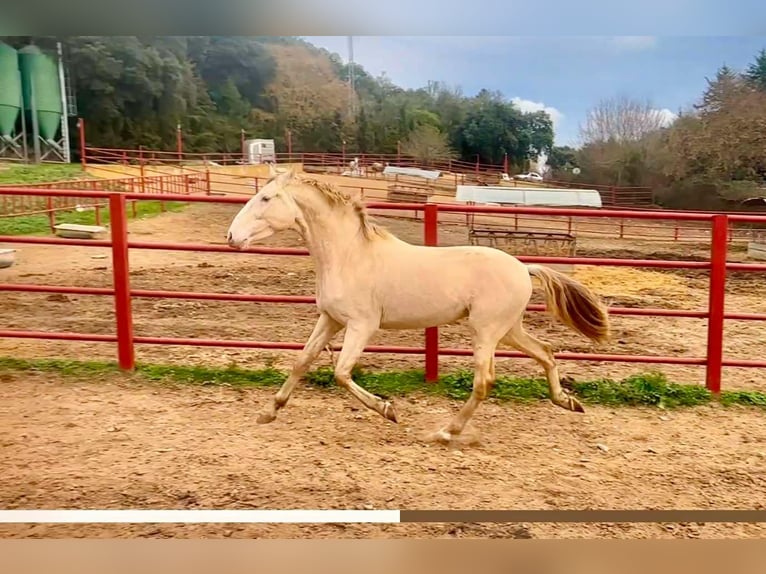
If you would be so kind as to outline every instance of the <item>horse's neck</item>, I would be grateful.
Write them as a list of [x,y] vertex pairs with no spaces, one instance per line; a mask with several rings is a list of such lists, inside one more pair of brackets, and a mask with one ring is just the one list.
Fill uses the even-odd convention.
[[330,226],[327,221],[307,221],[308,233],[307,241],[309,250],[316,263],[318,273],[325,273],[333,269],[337,269],[346,264],[354,255],[362,252],[365,241],[359,223],[346,219]]
[[356,252],[360,251],[365,240],[357,217],[350,213],[338,212],[323,212],[315,206],[308,207],[302,200],[297,203],[302,212],[305,228],[304,237],[311,255],[315,262],[318,273],[323,273],[346,262]]
[[297,189],[294,193],[294,197],[302,213],[307,232],[305,238],[310,253],[315,262],[317,275],[324,278],[334,270],[340,270],[356,257],[362,255],[369,243],[364,237],[359,217],[351,210],[338,209],[336,212],[328,208],[317,198],[314,190]]

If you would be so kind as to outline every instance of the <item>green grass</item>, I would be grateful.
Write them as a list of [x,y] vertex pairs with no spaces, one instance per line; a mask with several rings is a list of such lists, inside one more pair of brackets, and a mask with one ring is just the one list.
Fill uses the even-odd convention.
[[79,164],[41,164],[37,165],[15,164],[0,164],[0,185],[23,184],[39,183],[57,181],[80,179],[90,179],[89,174],[83,170]]
[[[0,235],[45,235],[50,234],[50,226],[47,214],[0,218]],[[95,209],[81,212],[73,211],[61,211],[56,213],[55,218],[56,223],[70,223],[88,225],[96,225]],[[155,216],[162,213],[161,202],[151,200],[136,202],[136,218],[143,218]],[[175,212],[183,209],[187,204],[180,202],[165,202],[165,209],[170,212]],[[110,220],[108,208],[101,208],[100,213],[100,225],[108,225]],[[129,219],[133,214],[132,205],[128,205],[127,211]]]
[[[78,164],[44,164],[34,165],[12,164],[0,164],[0,185],[43,183],[47,182],[93,178]],[[47,214],[11,217],[0,217],[0,235],[50,235],[50,226]],[[55,223],[68,223],[86,225],[96,225],[95,210],[81,211],[60,211],[55,214]],[[136,218],[143,218],[155,216],[162,213],[161,203],[157,201],[138,201],[136,205]],[[178,202],[165,203],[166,210],[173,212],[183,210],[186,204]],[[103,207],[100,211],[100,225],[109,225],[109,210]],[[133,207],[128,205],[128,216],[133,217]]]
[[[661,373],[649,372],[619,380],[601,379],[589,381],[576,381],[571,384],[571,391],[585,404],[619,407],[635,407],[678,408],[705,405],[715,401],[715,397],[703,387],[669,382]],[[137,380],[195,385],[221,385],[244,388],[276,387],[285,380],[287,373],[273,368],[249,370],[233,366],[225,368],[139,364],[133,374],[122,374]],[[378,372],[367,372],[357,369],[354,374],[356,382],[368,390],[385,398],[420,393],[460,400],[467,399],[471,391],[473,374],[467,370],[444,375],[435,384],[426,384],[421,370]],[[69,378],[93,380],[105,375],[117,375],[121,373],[114,363],[89,361],[49,360],[31,360],[0,357],[0,371],[26,371],[52,373]],[[502,402],[529,402],[548,400],[548,387],[543,379],[528,379],[513,377],[499,377],[490,396]],[[766,393],[755,391],[722,391],[719,402],[725,406],[741,406],[766,408]],[[331,368],[321,368],[308,373],[305,379],[308,386],[337,391]]]

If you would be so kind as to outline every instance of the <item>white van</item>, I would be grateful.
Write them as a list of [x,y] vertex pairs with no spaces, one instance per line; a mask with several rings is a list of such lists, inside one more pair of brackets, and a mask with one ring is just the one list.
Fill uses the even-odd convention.
[[273,139],[250,139],[245,141],[245,159],[248,164],[259,164],[276,162],[275,145]]

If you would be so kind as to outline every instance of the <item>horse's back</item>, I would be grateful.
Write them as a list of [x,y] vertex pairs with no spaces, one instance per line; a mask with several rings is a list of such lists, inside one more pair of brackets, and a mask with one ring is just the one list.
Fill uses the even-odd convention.
[[505,313],[516,304],[514,300],[531,292],[531,279],[525,265],[516,258],[502,251],[482,246],[459,246],[427,247],[404,244],[395,245],[382,256],[373,270],[376,298],[382,304],[384,328],[408,328],[451,322],[465,316],[471,308],[494,309],[500,313]]

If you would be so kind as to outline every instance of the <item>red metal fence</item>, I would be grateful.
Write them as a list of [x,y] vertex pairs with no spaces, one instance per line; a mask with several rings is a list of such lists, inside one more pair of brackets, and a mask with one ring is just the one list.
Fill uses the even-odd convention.
[[[339,170],[347,168],[351,160],[358,159],[360,167],[367,168],[376,163],[383,164],[392,163],[401,167],[423,167],[455,174],[455,184],[488,183],[487,179],[496,180],[500,175],[509,171],[507,154],[502,165],[480,163],[478,154],[475,162],[452,159],[431,161],[426,164],[414,157],[399,152],[392,154],[347,153],[344,146],[342,152],[294,152],[288,137],[288,151],[274,153],[277,163],[301,163],[305,170],[334,168]],[[174,165],[187,167],[191,164],[243,165],[248,163],[245,147],[245,136],[243,131],[239,152],[209,154],[184,152],[183,131],[178,127],[176,151],[161,150],[105,148],[86,145],[85,121],[80,117],[78,124],[80,147],[80,160],[84,168],[88,163],[138,165],[143,170],[146,165]],[[624,207],[653,205],[653,191],[648,187],[624,186],[610,186],[547,180],[539,185],[547,187],[585,187],[599,191],[604,206]]]
[[[187,195],[195,193],[210,194],[210,178],[202,174],[173,174],[139,177],[130,177],[106,179],[100,178],[71,180],[26,184],[12,184],[16,188],[89,190],[109,192],[138,193],[153,195],[170,193]],[[79,207],[94,210],[95,225],[101,225],[101,210],[106,207],[106,203],[93,198],[84,198],[53,196],[42,197],[38,196],[15,196],[2,193],[5,187],[12,186],[0,186],[0,218],[18,217],[37,215],[48,215],[49,225],[52,231],[56,223],[56,214],[73,210]],[[134,216],[137,208],[135,201],[130,201]],[[164,202],[160,203],[164,210]]]
[[[623,218],[593,219],[561,215],[532,216],[516,213],[477,217],[467,214],[463,219],[457,214],[450,214],[451,223],[495,227],[518,231],[555,231],[573,234],[580,238],[609,239],[633,239],[663,242],[710,242],[710,228],[704,221],[671,221],[659,226],[655,222]],[[251,195],[267,182],[266,178],[240,176],[212,171],[207,166],[184,166],[182,174],[165,174],[160,169],[167,170],[167,166],[156,167],[146,164],[141,170],[144,175],[135,177],[100,178],[20,185],[15,187],[58,189],[77,189],[155,194],[160,193],[206,194],[217,193]],[[100,226],[100,210],[104,207],[104,203],[63,197],[53,198],[3,196],[0,200],[0,218],[18,215],[48,214],[52,230],[58,212],[74,209],[76,205],[84,203],[95,209],[96,224]],[[388,190],[374,185],[375,179],[348,178],[349,184],[338,186],[371,201],[388,201]],[[451,192],[432,185],[415,185],[407,183],[406,188],[427,194],[429,203],[451,203],[454,199],[454,187]],[[764,231],[742,223],[730,222],[729,242],[751,241],[764,235]],[[423,211],[399,211],[399,217],[422,219]],[[118,167],[101,164],[98,170],[123,175]],[[135,202],[130,202],[135,216]]]
[[[275,152],[277,163],[299,163],[316,167],[331,167],[348,169],[351,161],[357,158],[361,167],[368,167],[374,163],[384,164],[389,163],[404,167],[421,167],[453,173],[461,173],[479,175],[498,175],[504,172],[504,167],[500,165],[488,164],[451,159],[430,161],[426,166],[414,157],[401,154],[322,152]],[[145,149],[126,149],[85,146],[83,156],[85,163],[122,163],[126,165],[156,165],[160,164],[173,165],[195,162],[212,162],[219,165],[240,165],[248,163],[246,155],[240,152],[206,153],[186,152]]]
[[[595,265],[708,270],[710,275],[708,308],[703,310],[683,310],[611,307],[610,314],[617,315],[680,317],[707,319],[707,352],[705,357],[690,357],[581,353],[558,353],[558,359],[662,364],[704,365],[706,369],[706,386],[713,392],[720,392],[722,367],[766,367],[766,360],[724,359],[723,354],[723,328],[725,320],[766,320],[766,314],[725,312],[724,297],[727,271],[766,271],[766,265],[727,262],[727,229],[731,222],[766,223],[765,216],[655,212],[627,212],[623,211],[421,204],[370,203],[367,207],[385,210],[419,210],[424,212],[424,244],[438,245],[438,219],[440,213],[514,213],[530,215],[563,215],[601,218],[626,217],[645,220],[670,219],[704,222],[711,226],[711,255],[709,261],[685,261],[568,257],[520,257],[521,261],[546,264],[567,263]],[[108,201],[111,223],[111,240],[79,240],[50,237],[0,236],[0,242],[11,243],[111,247],[113,263],[113,288],[72,287],[51,285],[0,284],[0,291],[101,295],[114,296],[116,315],[116,331],[114,335],[13,330],[0,330],[0,337],[112,342],[117,342],[119,366],[131,370],[135,364],[135,344],[153,344],[300,350],[303,342],[245,341],[140,336],[133,333],[131,300],[136,297],[310,304],[315,302],[312,297],[186,292],[131,289],[128,250],[133,249],[149,249],[299,256],[309,255],[305,249],[256,247],[245,252],[233,251],[225,246],[128,241],[126,201],[149,199],[144,194],[16,188],[3,188],[2,194],[30,197],[70,197]],[[471,356],[471,349],[439,348],[438,328],[426,329],[424,347],[369,346],[367,352],[414,354],[425,354],[426,380],[433,381],[438,377],[438,359],[440,355]],[[165,194],[152,198],[170,201],[244,204],[246,197],[224,197],[173,195]],[[499,350],[496,355],[504,357],[524,357],[521,353]],[[543,306],[530,304],[529,311],[543,311]]]
[[[710,228],[704,221],[667,221],[660,225],[655,221],[647,221],[628,218],[582,218],[560,214],[543,216],[523,215],[516,213],[477,217],[473,214],[466,214],[464,218],[455,213],[441,219],[460,224],[500,228],[518,231],[550,231],[574,234],[577,238],[641,240],[663,242],[710,242]],[[57,189],[73,189],[155,194],[206,194],[217,193],[250,195],[266,183],[266,178],[247,177],[213,171],[207,166],[183,166],[183,173],[167,174],[168,166],[141,165],[141,176],[125,177],[117,165],[99,164],[99,170],[121,175],[116,178],[96,178],[33,184],[13,185],[17,187]],[[106,204],[90,199],[59,197],[18,197],[0,194],[0,218],[47,214],[52,231],[58,213],[75,209],[78,205],[95,211],[95,225],[101,225],[101,211]],[[348,178],[349,184],[338,186],[357,194],[369,201],[388,201],[387,190],[375,184],[373,179]],[[750,225],[730,220],[729,242],[751,241],[766,235],[762,225]],[[431,185],[414,185],[409,183],[405,187],[427,194],[429,203],[451,203],[454,199],[454,188],[450,191]],[[412,211],[399,211],[401,217],[422,219],[422,210]],[[136,202],[130,201],[132,212],[136,216]]]
[[[275,153],[277,163],[301,163],[305,171],[335,171],[339,173],[348,168],[349,157],[358,158],[365,175],[370,175],[369,167],[374,163],[390,163],[400,167],[411,167],[431,169],[454,175],[454,185],[488,184],[496,186],[503,171],[503,166],[465,162],[458,160],[434,160],[425,165],[414,157],[391,154],[358,154],[353,156],[336,153],[302,152],[298,153]],[[84,147],[83,165],[106,165],[110,164],[133,165],[150,171],[152,166],[181,166],[186,169],[202,169],[206,166],[230,166],[248,164],[241,153],[193,153],[150,150],[134,150]],[[600,185],[581,182],[567,182],[547,179],[534,185],[539,187],[593,189],[599,192],[604,206],[651,206],[653,202],[653,192],[649,187]],[[507,184],[514,185],[518,180],[511,179]]]

